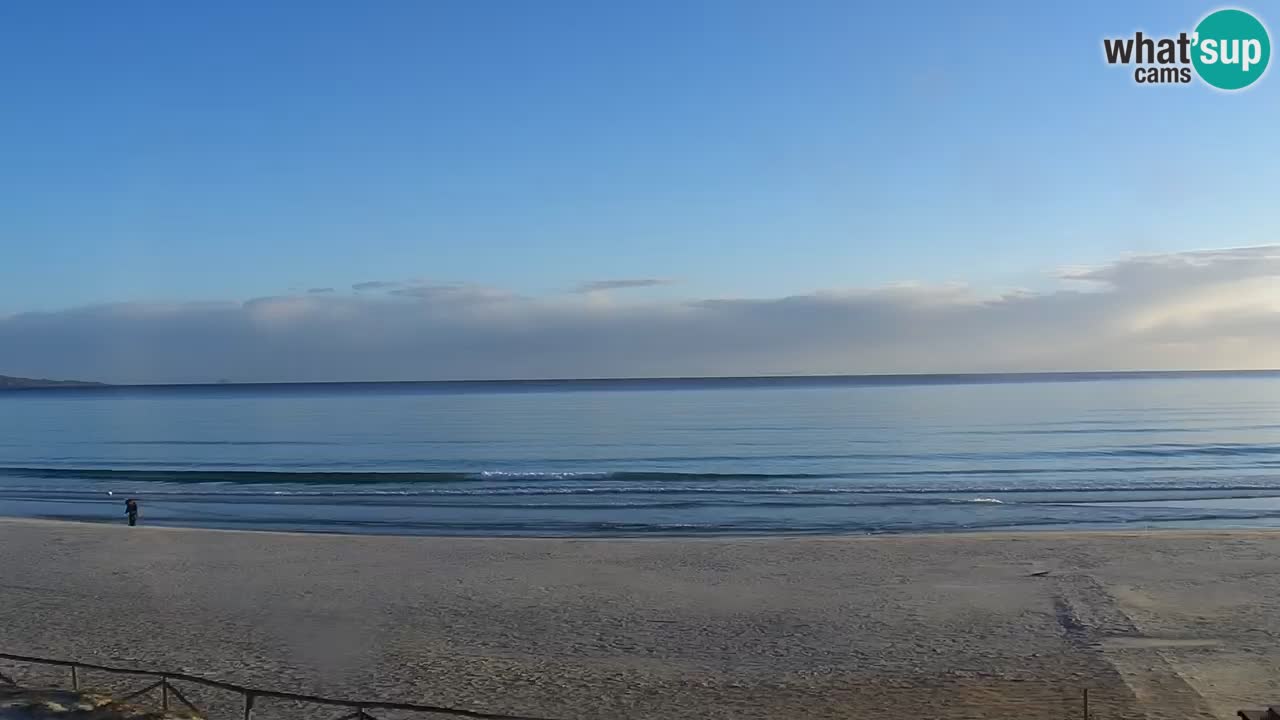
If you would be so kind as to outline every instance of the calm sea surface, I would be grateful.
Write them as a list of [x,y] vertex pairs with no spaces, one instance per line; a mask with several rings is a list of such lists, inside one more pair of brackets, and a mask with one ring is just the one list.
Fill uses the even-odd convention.
[[613,536],[738,534],[867,533],[1080,527],[1280,526],[1280,374],[1251,376],[1099,377],[885,379],[435,385],[431,384],[21,390],[0,393],[0,515],[122,522],[125,498],[140,499],[143,524],[368,533]]

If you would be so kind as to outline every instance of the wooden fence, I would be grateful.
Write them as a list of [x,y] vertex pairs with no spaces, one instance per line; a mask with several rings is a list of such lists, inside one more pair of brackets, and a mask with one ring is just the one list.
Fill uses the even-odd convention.
[[[186,698],[171,681],[180,681],[240,694],[243,699],[243,720],[253,720],[255,701],[264,698],[279,699],[344,708],[351,711],[335,720],[377,720],[368,710],[394,710],[437,714],[477,720],[548,720],[543,718],[499,714],[455,708],[412,703],[341,699],[247,687],[233,683],[205,678],[184,673],[124,668],[74,661],[0,653],[0,659],[30,664],[69,668],[72,690],[81,690],[81,670],[90,670],[158,679],[150,685],[120,698],[116,698],[114,702],[126,702],[158,690],[162,709],[168,712],[174,699],[196,714],[203,717],[204,713]],[[11,678],[0,672],[0,681],[15,686],[19,684]]]

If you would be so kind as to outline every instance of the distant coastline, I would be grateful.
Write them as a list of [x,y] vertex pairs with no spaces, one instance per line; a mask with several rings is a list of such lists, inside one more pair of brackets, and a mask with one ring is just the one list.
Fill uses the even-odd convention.
[[1059,372],[872,374],[824,375],[707,376],[636,378],[463,379],[407,381],[341,381],[237,382],[124,384],[20,378],[0,375],[0,390],[23,389],[71,389],[105,391],[154,391],[207,390],[221,392],[268,390],[288,391],[378,389],[386,390],[405,389],[438,390],[442,392],[520,392],[589,390],[701,389],[759,387],[851,387],[1085,382],[1116,380],[1238,378],[1280,378],[1280,369],[1256,369],[1252,370],[1150,370]]
[[85,388],[90,387],[107,387],[104,383],[70,380],[58,380],[38,378],[28,378],[0,375],[0,390],[10,389],[73,387]]

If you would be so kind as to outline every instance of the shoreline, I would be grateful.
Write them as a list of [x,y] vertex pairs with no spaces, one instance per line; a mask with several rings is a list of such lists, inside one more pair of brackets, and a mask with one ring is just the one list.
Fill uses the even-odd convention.
[[877,534],[833,533],[790,534],[780,533],[693,535],[668,534],[603,536],[599,535],[496,535],[377,533],[349,533],[321,530],[246,529],[168,525],[148,525],[144,519],[134,528],[121,521],[73,520],[0,515],[0,525],[23,525],[119,528],[130,531],[217,533],[297,537],[348,538],[380,538],[401,540],[510,542],[515,543],[539,542],[654,543],[733,543],[778,541],[793,542],[814,542],[965,539],[972,540],[1068,538],[1072,537],[1133,538],[1161,535],[1180,537],[1219,537],[1227,535],[1280,538],[1280,527],[1243,528],[1239,527],[1151,527],[1128,529],[1051,529],[1039,530],[1020,528],[1005,530],[942,530],[930,532],[881,533]]

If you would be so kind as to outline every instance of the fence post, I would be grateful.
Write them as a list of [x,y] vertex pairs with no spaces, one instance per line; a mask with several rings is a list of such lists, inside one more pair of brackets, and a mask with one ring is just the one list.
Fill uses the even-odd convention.
[[1084,687],[1082,695],[1082,720],[1089,720],[1089,707],[1088,688]]
[[78,692],[80,688],[78,673],[78,666],[73,664],[71,667],[71,674],[72,684],[73,690]]
[[161,683],[161,698],[162,710],[167,712],[170,708],[169,703],[169,688],[168,681],[166,676],[162,676]]
[[244,695],[245,702],[244,707],[243,720],[251,720],[252,712],[256,698],[253,693],[246,692]]

